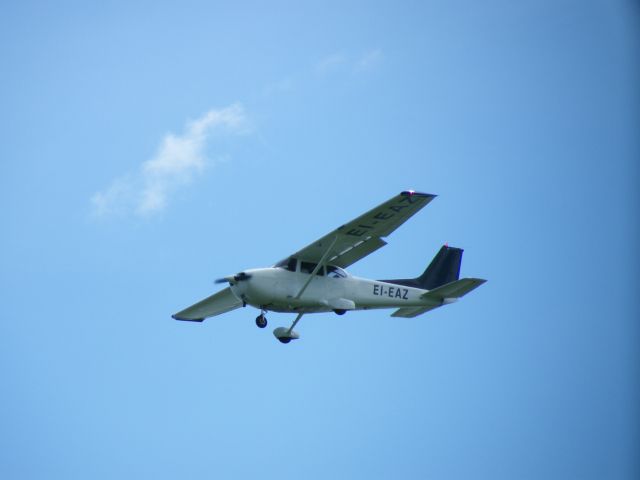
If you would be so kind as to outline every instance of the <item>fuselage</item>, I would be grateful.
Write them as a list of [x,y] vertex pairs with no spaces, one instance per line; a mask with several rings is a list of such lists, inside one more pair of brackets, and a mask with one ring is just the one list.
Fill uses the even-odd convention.
[[[367,309],[412,307],[425,305],[425,300],[420,298],[427,291],[425,290],[352,276],[340,269],[328,274],[315,274],[310,280],[310,274],[276,267],[245,270],[246,279],[231,283],[231,290],[238,299],[257,308],[278,312],[288,312],[305,313]],[[301,295],[298,294],[309,282]]]

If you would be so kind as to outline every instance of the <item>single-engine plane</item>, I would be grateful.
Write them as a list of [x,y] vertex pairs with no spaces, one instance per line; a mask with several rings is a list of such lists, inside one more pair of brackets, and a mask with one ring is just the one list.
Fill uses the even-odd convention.
[[272,332],[280,342],[287,343],[300,337],[294,329],[305,313],[334,312],[340,316],[349,311],[360,310],[394,308],[393,317],[415,317],[431,310],[456,301],[486,281],[478,278],[459,278],[463,249],[443,245],[421,276],[407,279],[371,280],[350,275],[345,268],[387,244],[383,238],[388,236],[407,220],[432,201],[436,195],[411,191],[404,191],[392,198],[268,268],[247,269],[236,274],[218,279],[215,283],[228,283],[226,288],[173,315],[176,320],[201,322],[205,319],[248,305],[261,310],[255,321],[259,329],[267,326],[266,312],[271,311],[297,314],[290,327],[278,327]]

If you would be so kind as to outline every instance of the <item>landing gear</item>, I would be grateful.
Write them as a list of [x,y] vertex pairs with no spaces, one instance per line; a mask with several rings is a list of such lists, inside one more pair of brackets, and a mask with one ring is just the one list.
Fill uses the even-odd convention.
[[258,328],[265,328],[267,325],[267,319],[263,312],[258,316],[257,316],[255,321]]
[[338,315],[344,315],[346,312],[346,310],[344,309],[335,309],[334,312]]
[[296,325],[304,314],[305,313],[299,313],[290,328],[280,327],[276,328],[273,332],[274,335],[281,343],[286,344],[290,343],[291,340],[295,340],[300,338],[299,334],[293,330]]

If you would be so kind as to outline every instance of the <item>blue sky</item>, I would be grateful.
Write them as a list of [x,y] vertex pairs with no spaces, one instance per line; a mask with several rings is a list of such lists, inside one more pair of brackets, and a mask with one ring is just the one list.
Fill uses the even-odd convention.
[[[26,2],[0,6],[1,115],[0,170],[0,296],[3,305],[0,326],[0,477],[5,478],[521,478],[635,478],[640,470],[638,246],[639,7],[632,1],[344,2],[106,2],[98,7],[81,2]],[[269,265],[408,187],[440,196],[388,239],[389,245],[349,269],[355,275],[378,278],[417,276],[444,242],[466,249],[461,273],[490,280],[461,302],[414,319],[389,318],[390,311],[305,316],[298,327],[302,339],[285,347],[254,325],[255,309],[241,309],[198,325],[173,321],[169,315],[216,290],[213,279],[247,268]],[[292,316],[270,313],[270,327],[290,324]]]

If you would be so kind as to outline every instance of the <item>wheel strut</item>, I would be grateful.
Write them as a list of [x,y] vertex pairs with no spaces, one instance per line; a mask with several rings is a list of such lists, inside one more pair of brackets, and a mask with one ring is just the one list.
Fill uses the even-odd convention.
[[255,321],[258,328],[264,328],[268,325],[267,319],[265,315],[266,311],[261,309],[261,313],[257,316]]

